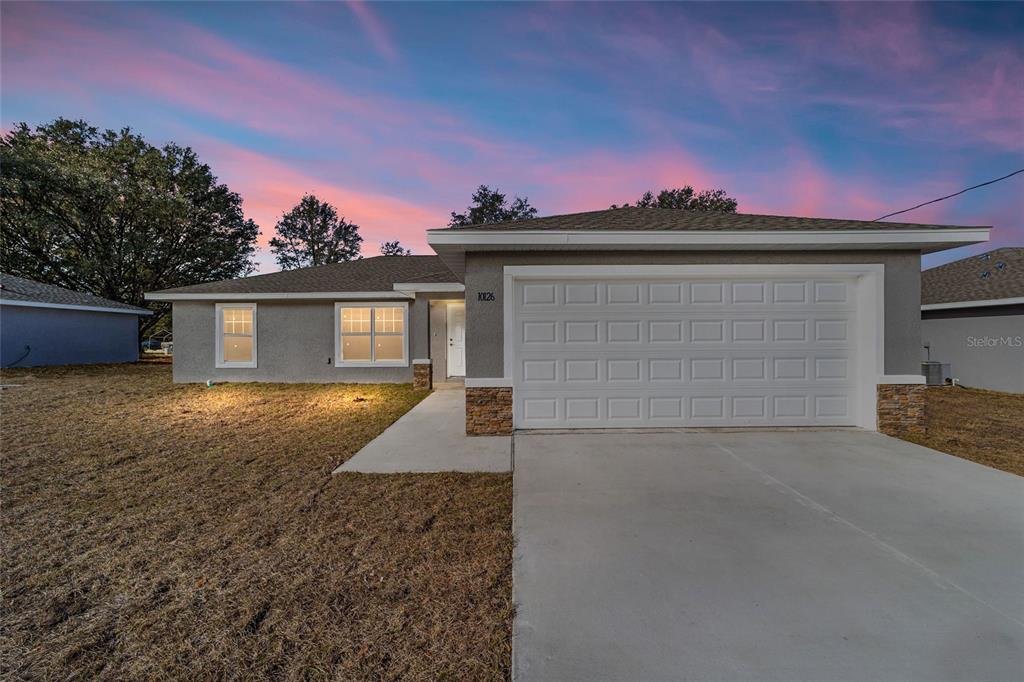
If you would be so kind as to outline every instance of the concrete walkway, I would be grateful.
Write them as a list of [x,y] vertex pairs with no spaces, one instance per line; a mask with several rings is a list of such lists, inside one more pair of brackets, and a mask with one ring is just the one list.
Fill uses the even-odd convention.
[[513,670],[515,681],[579,680],[831,680],[1020,680],[1024,667],[1024,479],[882,435],[857,431],[516,435],[514,483],[514,604]]
[[470,437],[465,435],[465,391],[460,385],[435,391],[334,471],[334,473],[351,472],[376,473],[445,472],[507,472],[511,470],[511,437]]

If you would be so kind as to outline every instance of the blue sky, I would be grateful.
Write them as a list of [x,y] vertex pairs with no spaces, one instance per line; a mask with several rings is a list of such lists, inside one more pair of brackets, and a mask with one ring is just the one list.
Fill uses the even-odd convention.
[[[635,199],[643,190],[686,184],[725,188],[749,212],[870,219],[1024,167],[1024,8],[1019,4],[885,4],[405,3],[2,4],[1,125],[80,116],[101,127],[131,126],[157,144],[171,140],[194,148],[222,180],[243,196],[245,211],[261,225],[265,245],[279,216],[310,191],[330,201],[361,228],[368,256],[383,241],[396,238],[425,254],[424,229],[445,225],[449,211],[463,209],[476,185],[484,183],[527,197],[544,214],[597,209]],[[995,225],[994,244],[1024,244],[1023,176],[899,217],[907,221]],[[929,265],[983,249],[974,248],[926,258]],[[275,269],[265,248],[259,255],[262,271]]]

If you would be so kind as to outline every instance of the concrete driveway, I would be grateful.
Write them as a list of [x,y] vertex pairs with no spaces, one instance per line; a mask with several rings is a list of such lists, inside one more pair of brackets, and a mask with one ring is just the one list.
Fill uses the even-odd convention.
[[1024,479],[874,433],[853,431],[816,432],[525,434],[514,439],[515,623],[512,666],[517,680],[1017,680],[1024,676]]

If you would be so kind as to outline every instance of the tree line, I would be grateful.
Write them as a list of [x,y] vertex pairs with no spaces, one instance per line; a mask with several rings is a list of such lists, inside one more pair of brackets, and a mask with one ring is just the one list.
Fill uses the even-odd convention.
[[[157,148],[128,128],[102,131],[84,121],[61,118],[33,128],[22,122],[0,138],[0,271],[154,310],[154,316],[140,319],[142,335],[161,323],[170,306],[145,302],[144,292],[243,276],[253,272],[259,227],[242,213],[242,198],[220,181],[190,148],[170,143]],[[269,246],[280,268],[289,269],[329,264],[363,257],[359,226],[340,215],[336,207],[309,193],[279,219]],[[449,227],[528,220],[539,213],[526,197],[509,197],[495,188],[480,184],[463,212],[450,212]],[[688,186],[643,194],[632,206],[735,213],[738,204],[721,189],[698,191]],[[413,253],[396,240],[382,243],[380,253],[389,257]]]

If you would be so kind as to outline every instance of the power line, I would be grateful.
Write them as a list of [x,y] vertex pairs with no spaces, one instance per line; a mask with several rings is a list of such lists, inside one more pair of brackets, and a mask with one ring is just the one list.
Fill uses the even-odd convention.
[[1001,181],[1024,172],[1024,167],[1006,175],[962,190],[952,194],[928,201],[906,209],[887,214],[875,219],[872,222],[883,220],[889,217],[908,212],[927,205],[945,200],[959,195],[975,189]]

